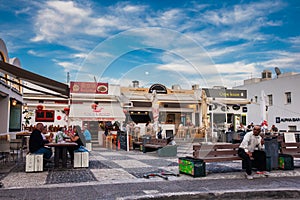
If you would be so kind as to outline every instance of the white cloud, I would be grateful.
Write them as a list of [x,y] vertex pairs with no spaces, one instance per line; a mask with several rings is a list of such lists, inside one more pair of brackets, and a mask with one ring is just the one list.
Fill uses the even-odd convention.
[[88,55],[84,53],[79,53],[71,55],[72,58],[86,58]]
[[283,68],[288,68],[295,69],[299,66],[300,60],[300,53],[298,52],[293,53],[284,51],[271,51],[265,53],[268,54],[272,55],[272,58],[269,59],[260,63],[263,66],[267,68],[272,68],[276,67]]
[[60,43],[62,41],[54,41],[60,38],[64,38],[68,35],[69,36],[81,31],[76,31],[76,29],[80,30],[80,25],[84,23],[85,18],[87,18],[91,13],[90,9],[86,7],[80,7],[72,1],[48,1],[38,12],[36,19],[35,25],[36,29],[36,36],[31,40],[35,42],[44,40],[54,42]]
[[65,72],[73,71],[77,71],[77,70],[81,69],[81,66],[78,65],[70,62],[57,62],[58,65],[62,67],[63,67]]
[[[157,66],[158,70],[190,74],[195,73],[195,69],[192,65],[203,74],[211,74],[220,72],[226,80],[226,84],[232,85],[235,80],[242,80],[249,77],[251,73],[256,74],[258,66],[270,67],[279,66],[291,66],[299,63],[298,54],[294,53],[281,54],[277,53],[278,57],[272,57],[268,60],[255,62],[238,60],[237,56],[249,51],[248,47],[258,41],[270,41],[274,36],[265,34],[259,31],[263,27],[278,26],[282,25],[282,21],[271,20],[267,17],[282,8],[284,4],[279,1],[271,1],[255,3],[243,3],[218,9],[212,8],[206,11],[208,6],[194,1],[194,7],[177,8],[154,10],[148,5],[133,4],[129,2],[122,2],[106,7],[100,6],[96,8],[71,1],[49,1],[40,8],[36,17],[35,25],[36,35],[31,41],[45,41],[66,46],[79,51],[79,53],[70,55],[74,58],[88,58],[92,60],[102,59],[96,67],[102,66],[100,62],[114,58],[114,52],[105,49],[101,52],[92,52],[87,56],[87,49],[93,49],[96,43],[89,41],[90,37],[99,39],[108,37],[125,30],[150,26],[161,27],[178,31],[178,35],[169,35],[166,31],[144,32],[143,37],[139,38],[141,43],[146,46],[158,47],[169,52],[159,58],[164,64]],[[69,62],[57,62],[66,70],[79,69],[79,67]],[[289,40],[296,48],[300,43],[299,36]],[[232,63],[222,63],[223,56],[232,56]],[[197,48],[189,45],[190,41],[184,37],[197,41]],[[221,60],[218,64],[214,65],[210,57]],[[207,83],[212,83],[215,79],[211,75],[207,79]],[[241,41],[231,46],[223,43]],[[134,49],[139,44],[134,43],[130,49]],[[115,83],[118,79],[106,77]],[[38,52],[28,51],[33,55]],[[193,17],[189,17],[192,11]],[[117,44],[121,47],[123,43]],[[184,36],[181,31],[184,31]]]

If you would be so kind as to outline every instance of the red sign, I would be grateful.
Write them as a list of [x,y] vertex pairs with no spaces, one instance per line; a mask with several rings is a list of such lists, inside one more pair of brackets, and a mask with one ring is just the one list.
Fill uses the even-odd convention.
[[73,93],[85,93],[108,94],[108,83],[104,83],[88,82],[70,82],[70,92]]

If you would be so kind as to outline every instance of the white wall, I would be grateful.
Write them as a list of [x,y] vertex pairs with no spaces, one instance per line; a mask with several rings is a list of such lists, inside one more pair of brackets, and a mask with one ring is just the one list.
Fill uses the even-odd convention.
[[[252,121],[256,124],[261,124],[260,115],[260,104],[259,100],[261,96],[261,90],[264,90],[265,94],[273,96],[273,105],[269,106],[267,113],[268,118],[267,120],[270,128],[274,124],[281,130],[288,130],[288,126],[297,126],[297,130],[300,130],[300,121],[289,121],[284,122],[276,123],[276,117],[283,118],[295,119],[300,118],[300,108],[299,104],[300,96],[300,74],[296,74],[298,75],[286,76],[275,78],[270,80],[262,81],[258,83],[249,84],[236,87],[234,88],[241,89],[247,89],[248,94],[248,98],[255,100],[256,95],[259,102],[248,105],[248,123]],[[291,92],[292,98],[291,104],[286,104],[286,99],[285,92]]]

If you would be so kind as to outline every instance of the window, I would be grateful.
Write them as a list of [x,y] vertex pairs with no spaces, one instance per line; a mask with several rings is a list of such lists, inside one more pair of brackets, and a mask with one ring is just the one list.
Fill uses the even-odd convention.
[[268,96],[268,105],[271,106],[273,105],[273,99],[272,95],[268,95],[267,98]]
[[297,129],[297,127],[295,126],[288,126],[288,131],[291,132],[292,131],[296,131]]
[[36,117],[35,121],[38,122],[54,122],[54,110],[36,110]]
[[291,92],[287,92],[285,93],[286,99],[286,104],[291,104]]
[[255,103],[259,102],[258,101],[258,97],[256,95],[254,98]]

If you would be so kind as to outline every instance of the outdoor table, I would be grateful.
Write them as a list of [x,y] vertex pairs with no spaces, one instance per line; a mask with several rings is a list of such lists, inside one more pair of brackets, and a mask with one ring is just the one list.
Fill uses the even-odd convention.
[[53,147],[55,148],[54,157],[54,167],[57,168],[59,167],[59,160],[61,156],[62,162],[62,167],[65,168],[67,167],[67,149],[68,147],[77,146],[77,143],[73,142],[63,142],[59,143],[48,143],[44,145],[48,147]]

